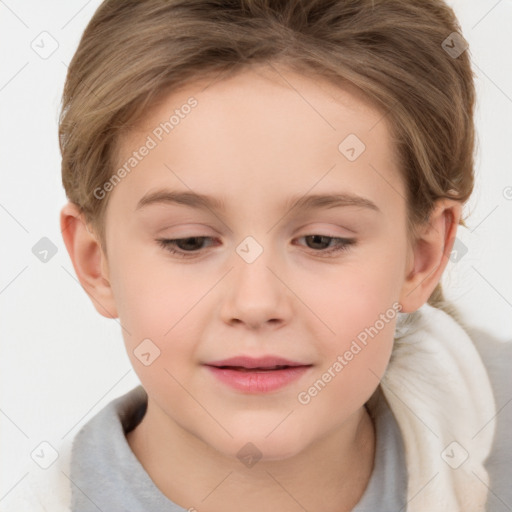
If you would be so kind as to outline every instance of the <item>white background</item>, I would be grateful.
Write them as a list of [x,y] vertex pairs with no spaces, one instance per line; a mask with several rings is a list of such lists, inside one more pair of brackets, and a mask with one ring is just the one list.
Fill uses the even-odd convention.
[[[85,26],[101,1],[54,0],[17,2],[0,0],[0,128],[1,160],[0,219],[2,231],[0,278],[1,338],[0,376],[0,403],[1,459],[0,510],[24,476],[31,451],[44,440],[57,447],[63,438],[72,437],[82,425],[110,401],[139,383],[125,353],[118,321],[106,319],[98,314],[77,280],[60,233],[59,212],[66,200],[61,183],[57,128],[58,110],[67,67]],[[451,0],[472,54],[479,98],[476,116],[478,141],[476,190],[467,208],[469,229],[460,228],[458,236],[469,250],[458,263],[450,263],[443,280],[447,296],[459,306],[469,323],[501,341],[512,341],[512,167],[511,160],[512,134],[512,0]],[[43,60],[30,46],[44,30],[58,42],[58,49],[49,57]],[[43,237],[48,237],[57,247],[57,254],[45,264],[32,254],[32,247]]]

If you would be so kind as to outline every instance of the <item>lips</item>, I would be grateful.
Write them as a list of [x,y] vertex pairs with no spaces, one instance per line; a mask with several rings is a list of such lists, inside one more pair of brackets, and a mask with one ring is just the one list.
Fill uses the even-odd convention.
[[247,356],[239,356],[231,358],[207,363],[208,366],[213,366],[219,368],[225,368],[242,371],[256,371],[254,370],[267,371],[278,370],[291,367],[310,366],[312,365],[286,359],[276,356],[266,356],[258,358],[254,358]]
[[269,393],[285,387],[304,376],[313,365],[289,360],[276,356],[268,356],[257,358],[245,356],[239,356],[232,358],[211,362],[205,365],[209,372],[214,378],[230,388],[240,392],[255,394]]

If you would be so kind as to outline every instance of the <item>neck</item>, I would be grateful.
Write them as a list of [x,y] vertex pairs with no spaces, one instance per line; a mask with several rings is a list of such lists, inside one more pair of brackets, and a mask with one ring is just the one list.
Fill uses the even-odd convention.
[[191,433],[182,429],[166,416],[149,400],[146,414],[142,421],[127,437],[130,447],[155,484],[166,497],[183,508],[205,512],[261,511],[267,509],[270,502],[273,509],[283,512],[318,509],[320,503],[325,512],[349,512],[359,501],[365,490],[372,472],[375,452],[375,435],[373,423],[365,407],[357,411],[346,423],[343,429],[332,432],[320,441],[307,447],[296,455],[282,460],[267,460],[263,458],[251,467],[246,467],[236,458],[228,457],[218,452]]

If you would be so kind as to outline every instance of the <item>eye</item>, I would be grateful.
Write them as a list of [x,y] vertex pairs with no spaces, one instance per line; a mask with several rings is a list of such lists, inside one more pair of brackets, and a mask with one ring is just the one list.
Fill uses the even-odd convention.
[[[356,243],[356,239],[337,237],[333,237],[325,235],[314,234],[312,235],[307,235],[299,238],[298,240],[303,238],[310,242],[314,249],[321,249],[312,251],[322,256],[327,256],[334,255],[341,252],[349,250],[350,246]],[[322,247],[329,246],[332,241],[336,243],[327,248],[322,250]]]
[[180,256],[186,258],[186,257],[195,256],[200,249],[203,241],[208,239],[212,240],[212,237],[206,237],[198,236],[196,237],[191,237],[176,239],[157,239],[157,242],[165,249],[169,252]]
[[[303,239],[307,240],[307,246],[312,245],[313,252],[321,256],[330,256],[344,251],[348,251],[350,246],[355,244],[357,240],[346,238],[314,234],[298,238],[297,240]],[[207,240],[213,240],[212,237],[199,236],[176,239],[158,239],[156,240],[166,251],[184,258],[197,256],[200,251],[204,248],[203,243]],[[334,246],[331,242],[335,242]]]

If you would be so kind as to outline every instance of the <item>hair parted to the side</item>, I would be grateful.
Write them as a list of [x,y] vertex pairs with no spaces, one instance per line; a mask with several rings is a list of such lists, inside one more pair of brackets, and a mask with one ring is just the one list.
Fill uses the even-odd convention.
[[[136,123],[161,96],[198,79],[237,73],[248,66],[267,62],[312,75],[323,76],[341,87],[346,83],[359,88],[371,104],[383,112],[383,120],[391,131],[407,191],[408,216],[410,229],[427,219],[437,199],[449,197],[465,203],[473,190],[474,120],[475,89],[468,50],[455,59],[443,49],[442,43],[450,34],[461,30],[453,10],[441,0],[105,0],[89,22],[69,67],[63,94],[59,133],[62,162],[62,180],[68,199],[78,205],[97,235],[105,251],[104,215],[109,198],[99,199],[92,193],[107,182],[116,170],[119,138]],[[455,311],[444,301],[439,284],[428,302],[457,316]]]

